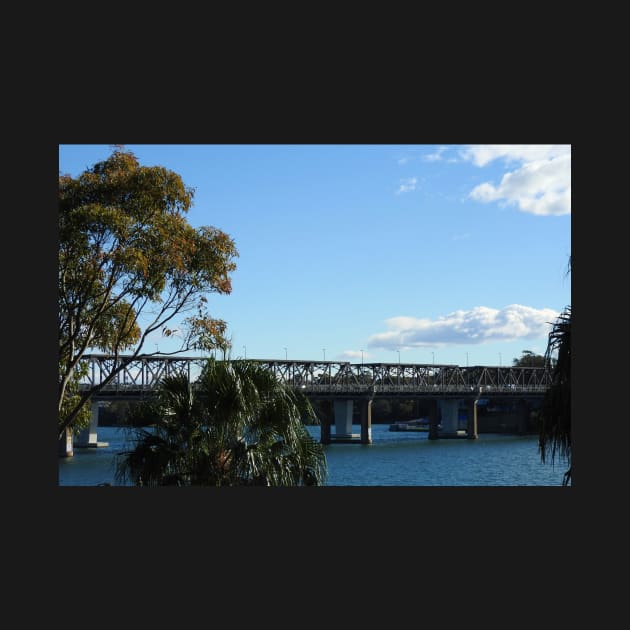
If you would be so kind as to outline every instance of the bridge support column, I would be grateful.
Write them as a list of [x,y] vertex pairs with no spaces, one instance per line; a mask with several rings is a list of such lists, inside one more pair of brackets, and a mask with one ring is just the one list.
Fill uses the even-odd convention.
[[438,438],[439,411],[438,406],[438,401],[434,399],[430,401],[429,412],[428,410],[429,424],[429,428],[428,439],[433,440]]
[[73,449],[73,434],[72,429],[68,427],[65,430],[63,436],[59,440],[59,457],[73,457],[74,454]]
[[330,422],[328,418],[324,418],[321,420],[320,439],[321,444],[331,444],[331,433]]
[[520,400],[517,406],[518,421],[517,430],[519,435],[524,435],[527,433],[530,410],[526,400]]
[[477,407],[476,400],[468,400],[467,403],[467,437],[470,439],[478,439]]
[[323,444],[331,444],[331,405],[330,401],[326,401],[319,406],[320,434],[320,442]]
[[82,430],[77,437],[76,447],[91,447],[96,448],[98,445],[97,434],[99,411],[99,402],[94,400],[91,403],[91,415],[89,428]]
[[371,425],[371,421],[372,399],[367,400],[361,400],[361,444],[372,444]]
[[445,437],[457,435],[458,427],[458,420],[459,400],[450,398],[448,399],[440,399],[438,404],[439,404],[441,419],[441,435]]
[[468,440],[476,440],[479,436],[479,425],[477,421],[477,400],[473,400],[468,406]]
[[350,438],[352,434],[353,404],[353,400],[334,400],[334,412],[336,432],[336,437],[341,438]]

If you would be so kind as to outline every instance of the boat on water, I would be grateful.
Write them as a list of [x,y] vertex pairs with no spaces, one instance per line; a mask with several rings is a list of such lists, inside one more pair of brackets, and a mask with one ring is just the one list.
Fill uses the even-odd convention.
[[389,425],[389,431],[413,431],[420,432],[424,431],[428,432],[430,423],[429,419],[423,418],[420,418],[407,421],[397,421]]

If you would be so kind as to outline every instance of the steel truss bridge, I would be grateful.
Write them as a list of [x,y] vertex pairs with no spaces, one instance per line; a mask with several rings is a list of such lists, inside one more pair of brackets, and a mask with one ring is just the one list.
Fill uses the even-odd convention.
[[[273,373],[278,380],[314,398],[370,396],[408,397],[429,396],[437,397],[506,396],[542,396],[551,384],[550,368],[489,366],[463,367],[449,364],[357,363],[328,361],[247,359],[259,364]],[[80,381],[80,390],[94,390],[93,399],[137,398],[150,397],[155,393],[162,378],[182,374],[194,383],[208,359],[199,357],[149,356],[138,357],[92,354],[85,355],[81,362],[86,374]],[[118,365],[124,366],[118,373],[112,374]]]

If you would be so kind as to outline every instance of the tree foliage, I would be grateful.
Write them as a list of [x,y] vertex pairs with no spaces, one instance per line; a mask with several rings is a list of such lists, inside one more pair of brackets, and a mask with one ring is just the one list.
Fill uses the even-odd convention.
[[60,410],[60,417],[67,416],[74,408],[79,407],[79,410],[74,419],[72,427],[75,434],[89,426],[91,418],[91,410],[90,406],[81,403],[81,394],[79,390],[80,379],[86,375],[86,366],[78,366],[68,381],[65,391]]
[[545,396],[540,412],[539,451],[543,462],[549,459],[553,463],[557,457],[564,459],[568,462],[568,469],[565,473],[563,480],[563,485],[568,485],[571,480],[571,330],[571,307],[567,306],[554,324],[549,336],[546,358],[550,361],[552,353],[557,353],[557,358],[552,374],[552,383]]
[[545,367],[546,363],[545,355],[539,355],[529,350],[523,350],[521,358],[513,358],[513,367]]
[[[563,478],[563,485],[568,485],[572,480],[571,397],[571,305],[568,305],[554,323],[549,334],[547,349],[545,355],[546,360],[552,368],[552,383],[545,396],[539,414],[540,421],[539,438],[539,452],[543,463],[549,459],[553,464],[556,458],[561,458],[567,461],[568,467]],[[571,259],[569,259],[567,274],[571,269]],[[552,355],[557,355],[556,359],[552,360]]]
[[134,430],[136,442],[134,448],[120,455],[117,464],[117,480],[122,481],[131,480],[135,485],[152,486],[172,485],[181,486],[197,485],[216,486],[255,485],[274,486],[323,485],[327,472],[325,455],[322,445],[312,439],[303,422],[317,423],[316,415],[307,398],[276,380],[272,374],[253,361],[217,361],[210,358],[201,376],[193,385],[183,376],[165,377],[161,383],[153,426]]
[[192,204],[194,191],[186,187],[179,175],[160,166],[143,167],[130,151],[117,146],[109,158],[96,164],[75,178],[65,174],[59,176],[59,259],[58,282],[59,312],[58,326],[59,336],[59,436],[75,422],[90,394],[113,378],[119,370],[113,370],[109,378],[91,391],[70,394],[69,388],[83,355],[93,349],[109,352],[117,358],[120,351],[130,351],[133,358],[150,355],[141,353],[147,336],[157,330],[166,336],[173,336],[177,322],[181,344],[178,351],[226,347],[226,322],[209,316],[206,297],[210,293],[231,293],[230,273],[235,269],[234,258],[238,256],[234,242],[228,235],[214,227],[192,228],[185,216]]

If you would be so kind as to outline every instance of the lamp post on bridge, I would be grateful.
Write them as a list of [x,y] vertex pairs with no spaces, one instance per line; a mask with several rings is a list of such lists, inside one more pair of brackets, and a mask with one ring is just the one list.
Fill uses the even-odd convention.
[[325,348],[321,349],[323,350],[323,359],[325,363],[326,360],[326,350]]
[[288,359],[287,347],[282,348],[285,350],[285,360],[289,360]]
[[244,359],[247,359],[246,349],[246,345],[243,345],[244,351]]
[[499,353],[499,366],[497,370],[497,388],[501,387],[500,386],[500,371],[502,360],[502,356],[500,352]]

